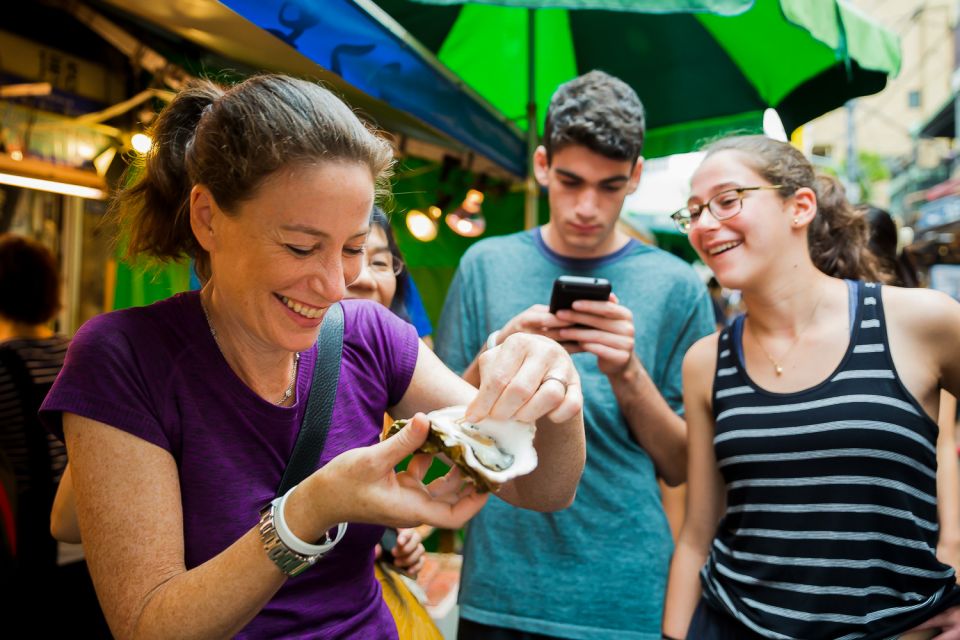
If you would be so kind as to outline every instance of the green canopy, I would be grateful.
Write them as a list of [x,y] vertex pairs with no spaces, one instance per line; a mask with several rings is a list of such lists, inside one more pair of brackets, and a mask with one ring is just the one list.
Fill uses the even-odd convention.
[[536,119],[541,127],[550,96],[559,84],[589,70],[601,68],[634,86],[647,108],[649,137],[644,154],[649,157],[690,150],[699,140],[725,130],[759,127],[765,107],[776,107],[788,131],[844,103],[848,99],[882,90],[889,75],[899,72],[899,45],[895,35],[877,26],[841,0],[491,0],[469,3],[452,0],[378,0],[377,4],[479,94],[526,129],[530,59],[528,17],[534,16],[534,60]]

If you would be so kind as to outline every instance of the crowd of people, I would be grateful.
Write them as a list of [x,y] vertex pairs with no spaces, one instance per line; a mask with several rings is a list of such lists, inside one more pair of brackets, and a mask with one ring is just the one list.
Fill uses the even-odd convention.
[[[559,86],[551,101],[533,168],[549,200],[549,222],[531,230],[479,241],[464,254],[446,298],[431,351],[408,320],[410,281],[388,220],[374,202],[388,190],[393,160],[390,145],[335,96],[317,84],[282,76],[257,76],[227,89],[205,80],[182,90],[157,118],[147,162],[113,202],[131,254],[162,260],[193,259],[202,287],[149,306],[106,313],[86,323],[69,343],[46,328],[56,306],[25,317],[6,304],[10,271],[0,242],[0,350],[19,353],[29,375],[39,390],[0,435],[6,442],[43,436],[44,485],[24,475],[26,454],[6,495],[33,492],[17,540],[42,541],[48,566],[54,538],[81,542],[103,614],[114,637],[218,637],[439,638],[382,559],[414,576],[423,562],[422,525],[466,529],[457,636],[465,640],[847,638],[960,638],[960,490],[949,394],[960,394],[960,303],[910,281],[871,239],[868,216],[849,205],[837,181],[819,175],[795,147],[757,135],[714,140],[692,180],[690,200],[673,217],[721,288],[739,291],[747,312],[728,323],[699,277],[685,261],[627,236],[617,224],[624,199],[642,180],[645,113],[636,92],[617,78],[595,70]],[[464,404],[468,421],[509,418],[536,423],[537,469],[481,494],[457,469],[424,484],[431,457],[418,452],[430,431],[425,411]],[[336,379],[318,460],[292,489],[278,490],[314,419],[312,385]],[[604,278],[614,285],[608,300],[578,300],[553,314],[546,305],[555,278],[564,275]],[[687,506],[675,549],[659,485],[687,485]],[[379,441],[389,417],[415,417],[397,436]],[[2,391],[18,373],[0,358],[0,408],[10,399]],[[22,542],[6,558],[22,577],[28,568]],[[329,326],[343,326],[339,357],[329,358]]]

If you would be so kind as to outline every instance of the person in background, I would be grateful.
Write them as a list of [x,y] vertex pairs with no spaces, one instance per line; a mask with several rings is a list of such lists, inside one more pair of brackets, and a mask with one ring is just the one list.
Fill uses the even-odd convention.
[[866,247],[866,225],[838,193],[835,181],[817,178],[810,162],[793,146],[760,136],[740,136],[715,141],[692,178],[690,201],[673,218],[723,287],[741,290],[748,312],[729,327],[696,343],[685,356],[683,382],[689,434],[687,515],[672,563],[663,628],[664,638],[728,639],[781,638],[930,638],[934,628],[958,629],[960,593],[953,568],[937,559],[937,415],[941,389],[960,391],[960,305],[939,292],[878,285],[875,260]]
[[[80,531],[94,583],[111,629],[117,637],[234,637],[397,638],[397,630],[373,574],[374,548],[386,525],[408,527],[422,523],[458,528],[486,502],[454,471],[426,486],[421,481],[430,456],[415,456],[404,473],[394,466],[424,444],[429,427],[421,412],[462,403],[471,421],[490,416],[537,422],[538,469],[501,486],[497,499],[540,510],[562,509],[572,501],[585,457],[581,405],[575,369],[564,349],[536,336],[519,336],[484,359],[479,391],[453,374],[419,341],[413,328],[379,305],[361,300],[339,302],[362,267],[374,196],[385,188],[393,160],[390,145],[364,125],[347,105],[317,83],[271,74],[251,78],[227,90],[206,80],[190,84],[160,113],[151,132],[155,144],[134,181],[119,194],[116,206],[129,239],[129,252],[166,260],[192,256],[205,286],[146,307],[106,313],[87,322],[74,337],[63,368],[41,408],[41,420],[67,442]],[[283,496],[275,496],[299,431],[315,368],[319,329],[330,309],[343,315],[343,344],[336,398],[319,468]],[[400,434],[378,443],[385,410],[415,419]],[[321,376],[335,363],[321,363]]]
[[[62,365],[69,341],[67,337],[55,333],[49,325],[61,308],[61,284],[58,265],[52,253],[44,245],[25,237],[7,233],[0,235],[0,455],[1,465],[11,468],[15,489],[10,501],[15,528],[13,565],[0,578],[0,588],[8,614],[7,623],[13,624],[14,615],[37,634],[43,631],[57,633],[82,631],[87,637],[109,637],[82,555],[66,546],[60,547],[50,533],[49,517],[54,495],[66,465],[65,446],[45,430],[36,416],[40,405]],[[60,615],[50,616],[50,602],[57,602]]]
[[864,214],[868,226],[869,234],[868,245],[869,249],[878,259],[880,268],[884,276],[884,281],[895,286],[906,287],[919,287],[919,280],[915,269],[908,255],[904,252],[899,251],[899,234],[896,223],[887,211],[870,205],[861,208]]
[[[941,391],[940,410],[938,419],[939,431],[937,446],[938,473],[937,478],[938,506],[940,533],[937,544],[937,555],[943,562],[952,566],[960,574],[960,467],[956,443],[956,398],[945,391]],[[885,283],[900,287],[917,287],[919,280],[907,253],[898,251],[899,234],[896,223],[887,211],[874,206],[861,207],[868,229],[868,249],[878,259],[881,280]]]
[[[478,242],[463,257],[449,291],[436,335],[437,353],[451,368],[476,381],[477,360],[517,335],[535,335],[561,341],[573,355],[583,385],[589,454],[575,503],[564,511],[546,514],[524,511],[491,501],[471,523],[466,534],[460,598],[459,638],[484,639],[547,637],[632,639],[643,640],[658,635],[666,575],[673,542],[658,490],[657,475],[673,486],[685,480],[686,425],[681,410],[680,363],[688,346],[714,329],[708,293],[691,267],[673,255],[630,238],[616,227],[625,197],[638,187],[643,165],[644,111],[637,94],[625,83],[605,73],[593,70],[558,87],[549,105],[542,147],[536,149],[534,167],[538,182],[548,190],[550,223],[529,231]],[[606,301],[575,301],[572,309],[550,314],[547,305],[555,278],[562,275],[601,277],[611,281],[614,294]]]

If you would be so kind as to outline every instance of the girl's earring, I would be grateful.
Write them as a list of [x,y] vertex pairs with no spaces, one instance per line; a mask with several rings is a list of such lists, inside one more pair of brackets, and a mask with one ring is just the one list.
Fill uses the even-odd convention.
[[796,225],[800,223],[800,219],[798,217],[794,217],[793,220],[794,225]]

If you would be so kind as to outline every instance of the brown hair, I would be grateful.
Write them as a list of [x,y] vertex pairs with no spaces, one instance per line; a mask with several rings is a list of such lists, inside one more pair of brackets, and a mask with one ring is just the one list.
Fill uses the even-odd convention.
[[783,185],[782,194],[787,196],[804,187],[812,189],[816,194],[818,211],[808,229],[809,252],[814,265],[825,274],[840,278],[877,280],[879,276],[877,261],[868,248],[868,228],[862,214],[854,209],[847,200],[842,186],[836,178],[823,174],[818,175],[811,164],[798,149],[789,144],[760,135],[747,135],[723,138],[708,145],[706,149],[709,155],[725,150],[739,151],[745,156],[747,165],[772,184]]
[[209,275],[209,260],[192,233],[189,217],[189,196],[193,185],[204,184],[225,213],[253,196],[265,180],[279,170],[298,164],[343,160],[366,164],[375,180],[378,195],[386,195],[394,156],[389,143],[368,127],[336,96],[316,83],[280,75],[256,76],[228,89],[207,80],[198,80],[187,87],[160,113],[151,132],[154,144],[141,166],[130,169],[139,172],[133,185],[120,191],[114,202],[114,212],[129,235],[127,257],[142,253],[162,261],[188,256],[195,258],[197,273],[205,280]]
[[0,316],[12,321],[29,325],[39,325],[50,321],[61,308],[61,282],[56,259],[47,247],[31,239],[10,233],[0,234]]

